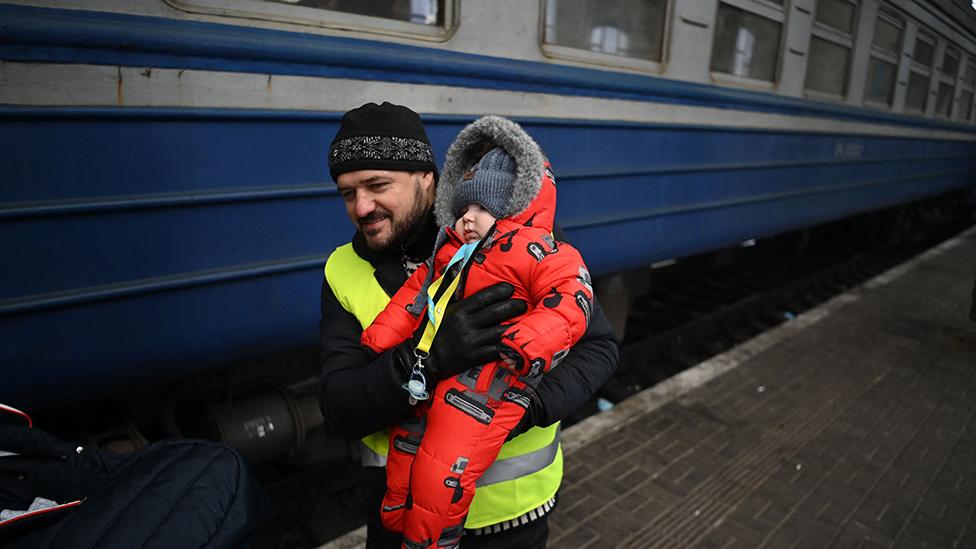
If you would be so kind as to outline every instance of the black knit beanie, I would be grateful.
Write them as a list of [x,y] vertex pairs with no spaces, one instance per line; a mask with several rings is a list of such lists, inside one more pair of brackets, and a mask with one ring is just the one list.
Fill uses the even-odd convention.
[[331,144],[329,154],[330,173],[334,182],[343,173],[365,169],[401,171],[425,171],[436,172],[432,149],[426,132],[418,114],[406,107],[385,102],[380,105],[369,103],[345,113],[341,121],[339,130]]

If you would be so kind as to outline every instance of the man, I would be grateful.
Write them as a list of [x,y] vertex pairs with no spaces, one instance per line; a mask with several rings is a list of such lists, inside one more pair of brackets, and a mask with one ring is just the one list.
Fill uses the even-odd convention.
[[[360,345],[361,334],[415,268],[431,254],[437,229],[432,216],[437,171],[429,141],[418,115],[404,106],[370,103],[345,114],[329,152],[330,171],[356,230],[352,242],[336,249],[326,262],[320,328],[322,375],[320,402],[329,427],[342,438],[361,438],[366,481],[368,548],[400,548],[401,536],[383,529],[378,513],[385,490],[385,462],[388,451],[388,429],[410,413],[409,395],[401,388],[413,366],[416,343],[411,340],[377,357]],[[613,331],[599,307],[594,308],[588,331],[557,368],[546,374],[537,388],[528,412],[479,484],[466,522],[462,548],[544,548],[548,534],[547,515],[552,509],[562,473],[562,456],[558,446],[558,422],[587,400],[617,367],[617,352]],[[429,384],[496,359],[504,321],[525,311],[526,303],[511,299],[512,285],[499,283],[450,306],[424,365]]]

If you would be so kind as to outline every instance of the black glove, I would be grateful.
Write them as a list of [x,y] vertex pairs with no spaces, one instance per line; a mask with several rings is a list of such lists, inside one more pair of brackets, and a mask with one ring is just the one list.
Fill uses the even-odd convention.
[[[424,362],[426,376],[431,383],[455,375],[472,367],[500,359],[498,348],[502,335],[507,328],[503,322],[526,312],[527,304],[521,300],[511,298],[515,288],[509,283],[499,282],[448,306],[427,358]],[[415,360],[414,351],[423,329],[417,331],[414,338],[395,349],[395,360],[407,378]]]
[[92,448],[86,448],[64,441],[37,428],[4,425],[0,424],[0,449],[17,454],[0,457],[0,508],[26,509],[35,496],[41,496],[62,503],[91,495],[112,478],[116,466],[121,463],[124,457]]

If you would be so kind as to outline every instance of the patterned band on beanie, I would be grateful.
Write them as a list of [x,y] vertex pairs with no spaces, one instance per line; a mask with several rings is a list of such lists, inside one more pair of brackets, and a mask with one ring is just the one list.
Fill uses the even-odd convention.
[[330,165],[339,169],[345,162],[370,160],[433,163],[433,153],[430,145],[418,139],[393,136],[375,136],[356,136],[340,140],[332,144],[330,152]]

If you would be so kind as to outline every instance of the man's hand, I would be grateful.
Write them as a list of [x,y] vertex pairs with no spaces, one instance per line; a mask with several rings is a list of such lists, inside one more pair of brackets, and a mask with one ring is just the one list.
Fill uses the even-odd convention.
[[527,311],[527,305],[523,300],[511,299],[514,289],[510,283],[500,282],[450,305],[430,349],[429,357],[425,364],[427,371],[438,380],[455,375],[472,367],[499,360],[498,345],[506,328],[502,323]]

